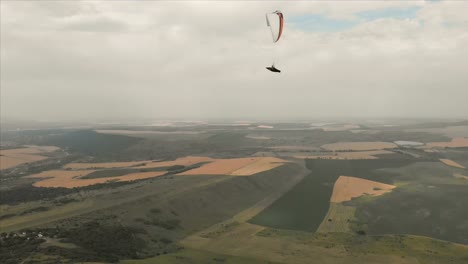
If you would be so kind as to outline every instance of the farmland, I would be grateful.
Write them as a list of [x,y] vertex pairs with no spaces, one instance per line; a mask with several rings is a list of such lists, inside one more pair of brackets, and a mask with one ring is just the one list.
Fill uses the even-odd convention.
[[351,199],[365,195],[377,196],[391,191],[395,186],[391,185],[354,177],[344,176],[340,176],[336,181],[334,185],[333,192],[330,201],[334,203],[338,203],[351,200]]
[[272,169],[285,163],[287,161],[276,158],[249,158],[227,159],[218,159],[214,161],[197,168],[180,173],[177,175],[224,175],[243,176],[247,176],[251,175]]
[[[369,233],[374,234],[411,234],[432,237],[444,240],[467,244],[468,232],[468,228],[466,225],[468,214],[462,203],[455,202],[468,199],[467,189],[466,185],[445,184],[435,184],[429,186],[413,185],[397,188],[389,194],[382,196],[374,201],[361,201],[357,200],[351,204],[357,205],[356,216],[360,223],[365,224]],[[446,204],[454,205],[447,209]],[[358,225],[358,228],[363,228]]]
[[354,220],[355,208],[351,206],[346,206],[340,203],[331,202],[329,209],[327,213],[322,222],[316,232],[326,233],[333,232],[351,232],[350,223]]
[[345,152],[338,152],[321,155],[301,155],[295,156],[295,157],[303,159],[336,159],[340,160],[351,159],[355,159],[359,160],[364,159],[378,159],[378,155],[392,154],[395,153],[390,151],[384,150],[375,150],[373,151],[367,151]]
[[0,150],[0,170],[2,170],[17,166],[21,164],[30,163],[46,159],[49,157],[40,154],[44,154],[58,150],[59,148],[52,146],[28,146],[24,148]]
[[454,138],[449,142],[433,142],[426,144],[430,147],[449,148],[457,148],[468,147],[468,137],[463,137],[459,138]]
[[72,163],[64,166],[65,170],[58,170],[46,171],[26,177],[28,178],[43,179],[34,183],[33,186],[40,187],[56,187],[73,188],[105,183],[110,182],[122,182],[139,180],[161,176],[169,174],[178,176],[201,175],[220,175],[249,176],[273,169],[284,164],[287,161],[276,158],[266,158],[262,157],[226,159],[214,159],[207,157],[185,157],[171,161],[165,161],[161,162],[153,161],[129,162],[97,163]]
[[324,149],[331,151],[340,151],[347,150],[360,151],[371,150],[390,149],[395,148],[398,146],[393,143],[385,142],[341,142],[339,143],[327,144],[320,146]]
[[307,176],[295,187],[262,212],[252,219],[250,223],[276,228],[280,228],[305,231],[316,231],[329,209],[329,203],[332,196],[335,182],[341,175],[358,175],[361,177],[381,181],[385,183],[392,183],[391,173],[380,173],[375,170],[382,167],[380,166],[393,167],[402,166],[411,163],[406,160],[335,160],[312,159],[306,160],[307,168],[312,172]]
[[449,166],[450,166],[458,168],[465,169],[465,167],[456,162],[452,160],[446,159],[440,159],[441,162]]
[[468,259],[468,253],[465,246],[446,242],[433,240],[423,237],[398,235],[386,236],[359,236],[349,233],[313,233],[275,229],[262,229],[250,224],[241,224],[236,226],[230,231],[215,238],[196,239],[195,237],[190,237],[181,243],[188,248],[213,253],[222,253],[233,256],[242,256],[257,259],[262,259],[274,262],[287,263],[310,263],[311,259],[320,263],[340,263],[344,264],[353,263],[377,263],[381,264],[400,263],[407,264],[428,263],[432,264],[451,263],[462,263]]
[[462,179],[464,179],[468,180],[468,176],[467,176],[460,174],[456,174],[458,173],[454,174],[454,177]]
[[95,170],[67,171],[54,170],[56,171],[49,171],[43,172],[39,174],[28,176],[30,178],[46,178],[43,180],[41,180],[33,184],[34,186],[41,187],[58,187],[71,188],[82,187],[101,183],[105,183],[111,181],[132,181],[149,178],[165,175],[166,171],[150,172],[129,173],[122,176],[107,177],[101,178],[87,179],[83,179],[88,175],[92,174]]
[[[246,122],[238,123],[220,122],[213,124],[200,123],[177,126],[104,126],[88,129],[61,129],[7,132],[3,138],[8,140],[1,152],[23,150],[15,155],[40,155],[44,159],[3,169],[0,202],[0,226],[6,234],[27,237],[33,242],[24,245],[21,239],[6,240],[9,251],[0,251],[7,263],[33,262],[170,263],[310,263],[310,258],[322,263],[430,263],[462,263],[467,259],[466,206],[468,153],[466,148],[433,146],[429,142],[452,142],[446,135],[407,130],[411,127],[383,127],[370,124],[340,123],[317,126],[306,123],[266,123]],[[397,145],[393,142],[419,141],[425,145]],[[40,231],[44,239],[36,237]]]

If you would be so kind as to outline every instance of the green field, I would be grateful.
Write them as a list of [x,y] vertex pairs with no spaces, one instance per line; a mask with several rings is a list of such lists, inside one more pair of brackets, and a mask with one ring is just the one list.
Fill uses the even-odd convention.
[[468,200],[468,185],[440,184],[428,186],[417,184],[412,184],[395,189],[394,191],[377,199],[365,202],[356,201],[348,203],[357,206],[356,215],[359,223],[367,227],[367,231],[371,234],[410,234],[427,236],[459,243],[468,244]]
[[329,208],[329,203],[335,181],[340,175],[347,175],[387,183],[393,183],[394,173],[378,171],[376,170],[382,168],[400,167],[412,163],[412,161],[406,159],[374,160],[327,160],[315,159],[306,161],[307,168],[312,172],[291,190],[266,209],[250,220],[250,222],[256,224],[276,228],[280,228],[305,231],[316,231],[327,213]]

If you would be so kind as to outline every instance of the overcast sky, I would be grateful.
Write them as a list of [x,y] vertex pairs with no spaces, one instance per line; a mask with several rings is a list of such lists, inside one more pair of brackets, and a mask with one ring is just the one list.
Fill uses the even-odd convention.
[[[134,1],[1,1],[1,117],[55,121],[60,120],[75,120],[161,118],[231,118],[286,119],[328,117],[468,117],[468,1],[326,1],[283,1],[279,2],[251,1],[190,2]],[[265,13],[280,9],[285,15],[285,28],[283,38],[274,46],[265,21]],[[265,70],[276,56],[281,75]]]

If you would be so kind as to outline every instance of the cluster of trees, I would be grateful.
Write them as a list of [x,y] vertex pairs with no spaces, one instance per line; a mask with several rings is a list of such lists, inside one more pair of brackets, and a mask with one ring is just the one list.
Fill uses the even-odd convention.
[[7,190],[1,191],[0,200],[0,204],[16,204],[24,202],[35,201],[45,199],[52,199],[59,196],[63,196],[74,192],[74,190],[66,188],[53,188],[35,187],[31,185],[23,185],[18,187]]
[[44,237],[51,237],[62,240],[60,242],[72,243],[78,246],[77,248],[66,248],[54,246],[50,246],[42,248],[35,249],[49,256],[53,255],[62,257],[70,260],[74,262],[90,261],[117,262],[121,259],[138,258],[138,252],[146,246],[145,242],[137,237],[138,231],[130,228],[119,225],[107,224],[102,224],[96,221],[92,221],[72,228],[52,228],[40,230]]
[[0,260],[5,264],[13,264],[20,263],[26,259],[31,253],[37,251],[39,245],[45,241],[44,239],[40,237],[35,233],[23,233],[0,233]]

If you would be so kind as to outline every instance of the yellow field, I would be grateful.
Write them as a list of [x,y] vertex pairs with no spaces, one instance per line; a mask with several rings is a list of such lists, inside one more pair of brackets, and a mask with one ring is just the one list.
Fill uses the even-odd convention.
[[64,168],[73,169],[86,169],[107,168],[111,168],[130,167],[139,165],[143,165],[154,162],[151,160],[144,160],[146,161],[142,161],[122,162],[117,162],[97,163],[70,163],[65,165]]
[[[153,161],[149,160],[145,161],[125,162],[92,163],[71,163],[64,166],[67,169],[87,169],[131,167],[139,169],[170,167],[175,165],[190,166],[198,163],[209,162],[209,163],[197,168],[181,173],[180,175],[216,174],[231,175],[247,176],[263,171],[271,169],[281,165],[286,161],[276,158],[258,157],[230,159],[215,159],[208,157],[189,156],[170,161]],[[245,169],[240,170],[245,167]]]
[[259,173],[260,172],[267,171],[277,167],[283,165],[285,161],[281,159],[272,157],[265,157],[267,158],[262,158],[258,159],[254,162],[231,173],[230,175],[243,176],[248,176]]
[[354,220],[354,216],[356,209],[351,206],[346,206],[340,203],[330,203],[330,207],[327,214],[316,232],[347,232],[351,231],[349,225],[350,221]]
[[432,147],[444,147],[451,148],[468,147],[468,138],[464,137],[460,137],[462,138],[453,138],[451,142],[432,142],[427,144],[427,146]]
[[179,158],[175,160],[171,161],[154,162],[148,163],[144,165],[136,167],[137,168],[151,168],[168,167],[176,165],[190,166],[198,163],[214,161],[216,159],[213,159],[209,157],[188,156],[187,157]]
[[218,159],[210,159],[205,161],[211,161],[210,163],[202,165],[201,167],[190,170],[177,174],[178,175],[223,175],[244,176],[248,176],[272,169],[282,165],[287,161],[278,158],[270,157],[250,157],[248,158]]
[[345,160],[350,159],[348,160],[359,159],[377,159],[379,158],[373,155],[392,154],[393,152],[385,150],[376,150],[374,151],[370,151],[348,152],[336,152],[335,155],[304,155],[294,156],[295,158],[306,159],[332,159]]
[[375,150],[390,149],[399,147],[396,144],[387,142],[340,142],[338,143],[327,144],[320,146],[324,149],[332,151],[354,150],[355,151]]
[[183,172],[177,175],[229,175],[235,171],[240,169],[262,158],[255,157],[250,158],[246,158],[224,159],[219,159],[212,162],[204,165],[198,168]]
[[79,178],[86,175],[95,171],[96,170],[81,170],[77,171],[57,170],[51,170],[28,176],[28,178],[46,178],[33,184],[34,186],[39,187],[58,187],[71,188],[87,186],[101,183],[105,183],[111,181],[132,181],[142,179],[155,177],[163,175],[167,172],[165,171],[148,172],[136,173],[132,173],[125,175],[121,176],[100,178],[92,179],[83,179]]
[[56,151],[60,149],[59,147],[51,146],[43,146],[31,145],[27,145],[25,146],[33,152],[29,152],[32,153],[50,152]]
[[52,146],[38,146],[30,145],[25,148],[12,149],[4,150],[0,150],[0,170],[9,168],[17,166],[21,164],[43,160],[49,158],[44,156],[38,155],[42,153],[55,151],[59,149],[59,148]]
[[9,168],[14,167],[27,162],[28,161],[26,161],[22,159],[5,156],[1,155],[3,156],[0,156],[0,170]]
[[126,175],[120,176],[89,179],[80,178],[95,171],[99,168],[108,168],[131,167],[136,169],[168,167],[176,165],[190,166],[202,162],[209,162],[199,167],[176,175],[225,175],[248,176],[272,169],[282,165],[287,161],[278,158],[270,157],[256,157],[229,159],[216,159],[205,157],[188,156],[171,161],[162,161],[164,162],[150,161],[122,162],[96,163],[72,163],[68,164],[63,168],[75,170],[54,170],[42,172],[38,174],[27,176],[29,178],[42,178],[44,179],[33,184],[34,186],[41,187],[58,187],[73,188],[115,181],[131,181],[161,176],[167,173],[167,171],[141,172],[137,173],[130,173]]
[[452,160],[446,159],[440,159],[441,162],[449,166],[465,169],[466,168],[462,165]]
[[456,173],[455,172],[454,177],[468,180],[468,176],[467,176],[460,174]]
[[331,199],[331,202],[338,203],[351,200],[353,198],[358,197],[364,195],[370,195],[377,196],[391,191],[396,186],[381,183],[364,179],[346,176],[340,176],[336,182],[335,182]]

